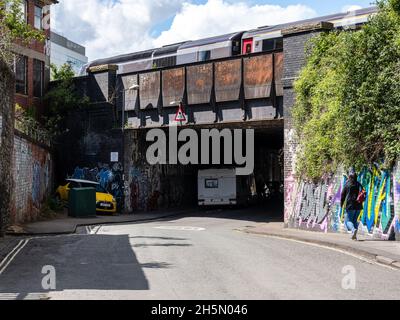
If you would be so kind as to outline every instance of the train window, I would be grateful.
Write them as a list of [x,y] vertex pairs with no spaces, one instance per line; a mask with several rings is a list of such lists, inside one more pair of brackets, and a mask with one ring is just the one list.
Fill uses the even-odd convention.
[[280,39],[276,39],[276,49],[283,49],[283,38],[278,38]]
[[273,39],[268,39],[263,41],[263,49],[262,49],[264,52],[269,51],[273,51],[275,48],[275,40]]
[[167,57],[156,59],[154,59],[153,64],[153,68],[160,68],[174,66],[176,65],[176,56],[169,56],[171,57]]
[[236,55],[241,53],[240,41],[239,43],[239,41],[235,41],[233,44],[232,51],[233,55]]
[[200,51],[198,54],[198,61],[206,61],[210,60],[211,56],[211,51],[209,50],[205,51]]
[[265,52],[283,49],[283,39],[281,38],[277,39],[268,39],[263,41],[263,46],[262,51]]
[[252,44],[248,43],[246,46],[245,52],[246,54],[250,54],[252,51]]

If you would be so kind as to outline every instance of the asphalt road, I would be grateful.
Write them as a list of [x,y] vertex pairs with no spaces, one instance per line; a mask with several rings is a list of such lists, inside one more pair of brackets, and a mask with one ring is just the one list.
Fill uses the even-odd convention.
[[[241,213],[213,212],[200,216],[175,218],[168,220],[93,228],[89,234],[83,229],[78,235],[37,238],[29,240],[5,269],[0,272],[0,299],[194,299],[357,299],[398,299],[400,295],[400,272],[380,265],[373,264],[339,252],[296,242],[241,233],[236,229],[253,225],[262,218],[256,215],[245,215]],[[43,266],[54,266],[56,290],[42,290]],[[346,270],[354,271],[355,289],[345,290],[342,285]]]

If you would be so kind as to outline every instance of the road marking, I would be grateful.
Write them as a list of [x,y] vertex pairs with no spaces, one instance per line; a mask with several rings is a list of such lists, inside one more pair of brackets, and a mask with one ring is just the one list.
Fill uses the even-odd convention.
[[155,229],[168,230],[189,231],[204,231],[207,229],[198,227],[179,226],[157,226],[159,227],[154,227]]
[[44,293],[29,293],[25,294],[17,293],[0,293],[0,301],[20,300],[48,300],[50,299],[48,295]]
[[24,239],[26,240],[21,240],[17,245],[3,260],[0,264],[0,276],[5,271],[10,264],[24,247],[27,245],[30,240],[31,239]]

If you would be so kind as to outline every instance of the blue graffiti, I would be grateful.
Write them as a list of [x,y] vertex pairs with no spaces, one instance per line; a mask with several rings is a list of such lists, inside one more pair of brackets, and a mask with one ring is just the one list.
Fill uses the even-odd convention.
[[76,167],[72,176],[70,177],[73,179],[78,179],[98,182],[102,188],[108,192],[113,195],[116,200],[118,205],[118,209],[121,209],[123,205],[124,185],[122,177],[123,177],[123,168],[120,163],[116,163],[110,167],[110,166],[106,164],[100,164],[96,167],[91,169],[89,168],[84,168]]
[[34,162],[33,167],[32,186],[32,199],[34,203],[35,204],[39,206],[41,201],[40,197],[41,181],[40,177],[41,171],[40,165],[38,162]]

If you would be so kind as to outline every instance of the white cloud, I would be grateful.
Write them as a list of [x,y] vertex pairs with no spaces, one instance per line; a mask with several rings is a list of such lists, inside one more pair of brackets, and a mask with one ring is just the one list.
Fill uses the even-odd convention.
[[197,5],[185,3],[182,9],[176,16],[169,30],[162,32],[159,38],[154,41],[158,46],[189,39],[194,40],[202,38],[236,31],[247,30],[258,27],[268,25],[272,25],[314,17],[317,13],[307,6],[301,5],[292,5],[287,7],[283,7],[275,5],[257,5],[251,6],[243,2],[235,3],[231,3],[221,0],[209,0],[205,5]]
[[361,7],[363,6],[357,5],[347,5],[342,7],[342,12],[346,12],[355,11],[363,8]]
[[[184,0],[74,0],[63,0],[53,7],[52,28],[74,41],[85,45],[90,60],[98,58],[142,50],[179,41],[192,40],[226,33],[254,28],[259,26],[270,25],[309,18],[317,15],[314,10],[304,5],[293,5],[285,7],[274,5],[251,5],[244,2],[221,0],[209,0],[204,4],[194,4]],[[171,27],[163,32],[157,37],[152,36],[156,27],[172,17],[173,19]]]

